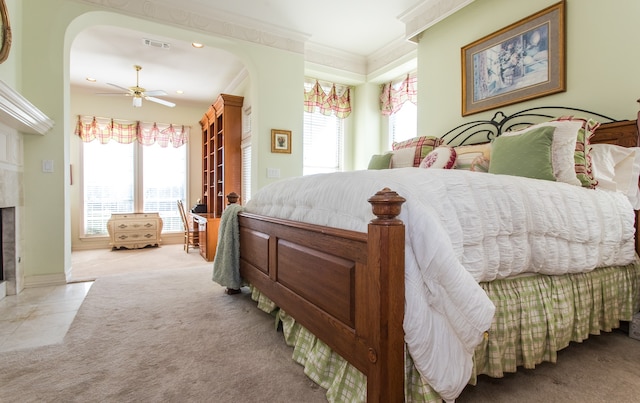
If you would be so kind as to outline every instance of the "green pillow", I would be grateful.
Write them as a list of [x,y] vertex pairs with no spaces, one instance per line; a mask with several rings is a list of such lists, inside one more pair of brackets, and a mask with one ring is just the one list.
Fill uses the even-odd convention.
[[393,153],[387,153],[382,155],[373,155],[370,160],[368,167],[368,169],[386,169],[390,168],[391,160]]
[[509,136],[501,136],[493,140],[489,169],[489,173],[519,176],[552,181],[556,181],[553,171],[552,158],[552,145],[555,127],[540,127],[539,129],[531,130],[525,134]]

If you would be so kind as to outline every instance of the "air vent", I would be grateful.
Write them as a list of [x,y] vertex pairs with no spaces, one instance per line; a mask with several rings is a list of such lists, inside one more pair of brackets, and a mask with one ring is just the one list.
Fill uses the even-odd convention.
[[164,49],[170,49],[170,43],[168,43],[156,40],[150,39],[145,39],[147,38],[143,39],[143,43],[147,46]]

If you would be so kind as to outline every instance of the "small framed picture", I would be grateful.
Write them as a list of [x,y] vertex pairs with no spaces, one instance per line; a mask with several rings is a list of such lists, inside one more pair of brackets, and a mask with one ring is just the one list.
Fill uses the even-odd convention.
[[291,153],[291,131],[287,130],[271,129],[271,153]]

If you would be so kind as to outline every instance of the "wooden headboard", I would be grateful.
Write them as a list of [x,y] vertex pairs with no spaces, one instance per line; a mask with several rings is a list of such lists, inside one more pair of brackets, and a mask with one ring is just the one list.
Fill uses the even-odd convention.
[[591,139],[591,143],[594,144],[603,143],[620,145],[626,147],[640,147],[640,142],[638,136],[640,129],[637,120],[626,120],[601,124],[594,135]]
[[[640,147],[640,141],[639,135],[640,131],[640,125],[638,119],[634,120],[627,120],[601,124],[591,139],[592,144],[604,143],[607,144],[615,144],[627,147]],[[640,256],[640,210],[636,210],[635,231],[636,229],[635,240],[635,247],[636,251]]]

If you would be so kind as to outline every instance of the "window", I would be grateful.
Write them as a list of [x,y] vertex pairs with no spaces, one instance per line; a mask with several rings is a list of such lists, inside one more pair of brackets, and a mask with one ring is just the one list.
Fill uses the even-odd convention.
[[125,145],[112,140],[105,144],[95,141],[82,143],[83,177],[83,233],[87,236],[107,236],[107,223],[112,213],[151,212],[158,212],[163,220],[163,232],[182,231],[182,222],[177,209],[177,199],[186,200],[187,176],[187,147],[161,147],[157,144],[141,146],[138,142]]
[[409,139],[417,136],[417,76],[415,72],[409,73],[404,77],[395,80],[381,86],[380,102],[381,112],[383,116],[389,116],[388,123],[389,144],[390,148],[393,143]]
[[334,83],[321,83],[316,79],[305,79],[304,86],[304,116],[303,139],[303,175],[341,171],[343,166],[344,119],[351,114],[350,87]]
[[343,164],[343,142],[344,120],[332,115],[327,116],[320,113],[314,113],[304,112],[303,155],[303,175],[334,172],[341,171]]
[[244,205],[250,200],[251,196],[251,150],[250,137],[247,141],[243,140],[243,144],[241,145],[242,155],[242,187],[241,204]]
[[398,111],[389,116],[389,136],[390,148],[393,143],[409,139],[417,136],[417,105],[407,100]]

